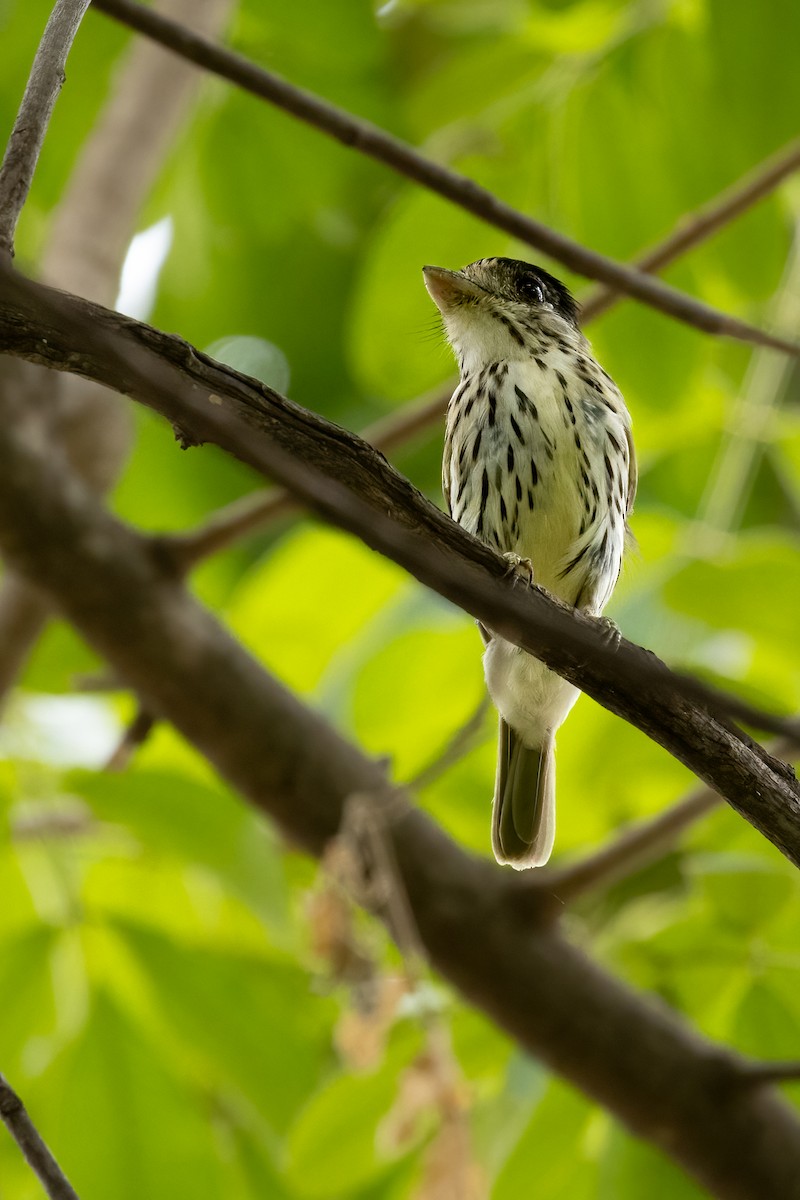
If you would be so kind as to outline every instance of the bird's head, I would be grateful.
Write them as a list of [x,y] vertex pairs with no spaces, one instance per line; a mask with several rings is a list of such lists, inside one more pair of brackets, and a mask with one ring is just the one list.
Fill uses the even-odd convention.
[[562,336],[574,336],[577,330],[578,306],[566,286],[541,268],[522,261],[505,258],[489,258],[476,261],[458,271],[427,265],[423,270],[426,288],[440,311],[448,338],[464,370],[471,370],[489,361],[520,358],[535,354],[543,339]]

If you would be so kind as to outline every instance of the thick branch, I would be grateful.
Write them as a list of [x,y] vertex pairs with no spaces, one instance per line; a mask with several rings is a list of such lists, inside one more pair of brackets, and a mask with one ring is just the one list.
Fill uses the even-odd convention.
[[263,69],[244,58],[129,0],[93,0],[94,7],[169,48],[179,55],[247,90],[358,152],[372,158],[542,252],[581,275],[596,279],[700,330],[778,349],[795,356],[800,355],[800,343],[764,331],[715,309],[627,265],[597,253],[509,206],[472,180],[429,159],[403,141]]
[[77,1195],[62,1172],[55,1159],[38,1132],[18,1095],[10,1086],[4,1076],[0,1073],[0,1116],[51,1200],[78,1200]]
[[[530,920],[529,891],[514,874],[464,856],[434,825],[388,786],[381,770],[267,675],[166,570],[156,548],[108,515],[54,449],[29,436],[25,411],[8,402],[0,416],[0,544],[16,566],[45,590],[152,711],[174,723],[234,787],[280,822],[287,834],[318,856],[338,830],[344,806],[353,792],[368,795],[380,805],[420,938],[433,965],[525,1047],[619,1117],[632,1131],[660,1147],[721,1200],[785,1200],[800,1175],[800,1125],[795,1114],[771,1088],[741,1088],[742,1061],[691,1032],[663,1006],[653,1007],[587,961],[549,925]],[[207,389],[194,391],[217,414]],[[459,571],[458,559],[448,552],[448,567]],[[336,444],[328,433],[322,453]],[[181,392],[180,376],[168,373]]]
[[13,254],[13,245],[17,222],[27,197],[44,138],[57,98],[65,79],[66,59],[90,0],[57,0],[37,50],[23,97],[6,149],[0,171],[0,253]]
[[[200,354],[177,337],[24,280],[9,270],[1,270],[0,289],[7,302],[0,312],[0,349],[98,380],[160,411],[193,442],[213,441],[262,473],[281,479],[316,512],[358,537],[504,637],[523,647],[571,682],[661,744],[727,800],[796,863],[800,864],[800,791],[793,771],[715,713],[724,708],[724,700],[695,681],[672,673],[654,655],[624,640],[611,647],[593,619],[564,605],[539,588],[519,588],[508,575],[505,561],[442,514],[359,438],[293,404],[270,389]],[[761,721],[776,728],[786,723],[765,717]]]

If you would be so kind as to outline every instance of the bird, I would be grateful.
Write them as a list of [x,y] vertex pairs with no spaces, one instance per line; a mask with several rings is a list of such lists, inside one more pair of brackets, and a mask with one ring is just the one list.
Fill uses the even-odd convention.
[[[516,259],[497,257],[478,260],[457,271],[429,265],[422,269],[427,291],[441,313],[445,334],[457,360],[460,378],[447,409],[442,472],[443,493],[452,519],[509,559],[511,570],[587,614],[600,617],[619,577],[637,483],[637,469],[629,414],[619,389],[596,360],[579,326],[579,307],[567,287],[541,267]],[[498,758],[492,809],[492,849],[498,862],[519,869],[542,866],[550,858],[555,838],[555,736],[580,692],[534,657],[478,623],[484,642],[483,666],[488,692],[499,714]]]

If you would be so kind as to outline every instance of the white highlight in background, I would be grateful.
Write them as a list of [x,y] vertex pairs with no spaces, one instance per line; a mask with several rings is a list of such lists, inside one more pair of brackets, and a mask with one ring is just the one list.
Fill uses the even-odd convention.
[[154,306],[159,277],[173,241],[174,228],[171,216],[167,215],[151,227],[135,235],[130,243],[121,272],[119,292],[114,306],[119,312],[139,320],[147,320]]
[[98,768],[104,764],[116,746],[122,734],[122,724],[107,701],[97,697],[39,694],[25,694],[16,698],[0,732],[0,759],[18,758],[44,762],[57,767],[79,767]]

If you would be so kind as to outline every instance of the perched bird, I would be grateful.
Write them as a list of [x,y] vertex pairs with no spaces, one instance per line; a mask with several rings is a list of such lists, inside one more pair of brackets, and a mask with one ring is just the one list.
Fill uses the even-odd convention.
[[[601,615],[619,576],[637,477],[629,415],[619,390],[594,358],[578,326],[578,305],[564,285],[538,266],[507,258],[487,258],[456,271],[430,266],[423,268],[426,287],[442,316],[446,334],[458,362],[461,380],[449,403],[443,461],[443,490],[452,518],[503,554],[552,594],[592,615]],[[519,648],[482,628],[486,685],[499,714],[499,749],[492,817],[492,845],[497,860],[519,869],[545,864],[551,854],[555,832],[554,736],[578,697],[578,690]]]

